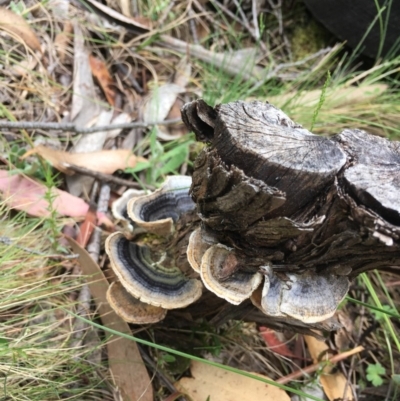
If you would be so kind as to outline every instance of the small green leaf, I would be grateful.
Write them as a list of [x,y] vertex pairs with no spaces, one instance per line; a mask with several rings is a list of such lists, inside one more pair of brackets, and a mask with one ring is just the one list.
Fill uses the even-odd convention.
[[9,341],[8,339],[0,337],[0,346],[4,347],[8,347]]
[[19,149],[20,149],[18,145],[17,144],[13,144],[10,150],[11,153],[14,154],[18,154]]
[[385,368],[379,363],[375,364],[372,364],[368,365],[367,370],[367,380],[371,382],[373,386],[377,387],[383,384],[383,380],[381,376],[385,374],[386,372]]
[[165,162],[158,172],[157,178],[163,175],[174,172],[184,163],[187,157],[188,153],[188,149],[186,145],[170,151],[164,155],[161,159],[161,161]]
[[148,162],[138,162],[135,166],[135,167],[125,169],[125,172],[133,174],[134,173],[142,171],[150,167],[151,167],[151,163],[147,161]]
[[393,308],[388,305],[382,305],[382,311],[372,310],[371,311],[374,315],[376,320],[380,320],[383,319],[386,313],[384,312],[387,312],[392,315],[394,314],[398,314],[397,310]]
[[170,354],[164,354],[162,357],[163,361],[168,363],[172,363],[176,361],[176,357]]
[[19,15],[23,15],[24,10],[25,12],[25,7],[24,2],[21,1],[17,3],[13,1],[11,1],[10,4],[10,9],[15,13]]

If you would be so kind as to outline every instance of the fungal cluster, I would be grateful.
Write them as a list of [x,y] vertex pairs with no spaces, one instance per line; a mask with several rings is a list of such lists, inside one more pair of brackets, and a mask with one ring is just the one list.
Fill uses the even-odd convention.
[[[119,282],[111,286],[107,296],[112,307],[126,320],[135,323],[152,323],[164,318],[167,310],[183,308],[197,301],[204,291],[209,291],[233,305],[251,303],[270,319],[303,327],[315,327],[331,319],[347,293],[351,279],[362,271],[399,263],[400,213],[398,174],[400,159],[397,144],[358,130],[346,130],[332,139],[314,135],[288,118],[282,111],[267,103],[255,102],[235,102],[213,108],[200,99],[182,107],[182,117],[187,127],[195,133],[197,139],[207,144],[195,160],[193,176],[170,176],[158,190],[151,193],[128,191],[113,206],[114,216],[125,221],[134,234],[113,233],[106,241],[106,250]],[[395,178],[385,181],[376,178],[389,175]],[[382,153],[378,158],[376,148]]]
[[[189,278],[176,266],[176,262],[166,248],[159,253],[156,260],[149,245],[140,245],[120,232],[114,233],[107,238],[105,247],[110,259],[112,268],[119,281],[112,284],[107,292],[107,299],[116,312],[127,321],[138,324],[153,323],[163,319],[166,315],[167,310],[186,307],[200,298],[203,287],[234,305],[238,305],[249,298],[267,315],[273,317],[287,317],[297,319],[305,323],[314,323],[330,318],[347,292],[348,280],[342,276],[339,282],[333,282],[332,275],[288,274],[286,283],[277,276],[270,265],[260,266],[259,271],[251,272],[241,271],[238,267],[239,261],[234,249],[220,243],[215,235],[202,223],[194,226],[188,238],[186,251],[187,259],[191,267],[197,274],[197,278]],[[196,209],[196,205],[189,194],[191,183],[191,176],[170,176],[159,190],[146,194],[142,191],[129,190],[112,206],[115,217],[126,222],[131,231],[135,227],[145,233],[153,234],[166,240],[161,244],[173,244],[175,237],[181,235],[174,226],[181,218]],[[262,293],[261,303],[252,295],[259,287]],[[320,305],[317,316],[315,305]]]
[[[167,249],[175,233],[175,224],[181,216],[191,212],[195,209],[195,205],[188,193],[192,178],[185,176],[172,176],[167,179],[162,187],[149,194],[131,190],[113,204],[113,212],[116,217],[127,222],[127,226],[132,230],[138,228],[147,233],[166,240],[158,242],[158,246],[153,247],[149,244],[140,244],[127,238],[122,232],[115,232],[107,238],[105,248],[110,260],[112,268],[119,281],[117,285],[113,284],[108,290],[107,297],[110,304],[117,313],[127,321],[140,324],[149,323],[154,323],[164,318],[167,310],[186,307],[200,298],[202,291],[202,286],[200,280],[187,278],[175,264],[174,255],[168,254]],[[151,248],[162,248],[158,251]]]

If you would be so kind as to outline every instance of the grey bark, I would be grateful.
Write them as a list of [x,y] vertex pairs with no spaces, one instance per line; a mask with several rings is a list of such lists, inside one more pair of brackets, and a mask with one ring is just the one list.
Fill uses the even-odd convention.
[[220,242],[234,248],[241,259],[241,268],[256,271],[262,262],[270,262],[278,272],[309,269],[316,272],[328,271],[353,278],[364,271],[399,266],[400,260],[400,143],[371,135],[361,130],[348,130],[329,138],[314,135],[292,121],[280,110],[269,104],[255,101],[250,103],[236,102],[211,108],[202,99],[185,105],[182,111],[184,123],[195,133],[198,140],[208,143],[195,162],[191,192],[203,223],[217,233]]

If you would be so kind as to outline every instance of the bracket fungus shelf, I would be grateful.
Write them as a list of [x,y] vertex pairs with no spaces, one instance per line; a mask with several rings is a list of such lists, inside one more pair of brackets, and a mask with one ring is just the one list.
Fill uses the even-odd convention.
[[377,137],[360,130],[348,130],[329,138],[312,134],[269,103],[240,101],[213,107],[200,100],[186,104],[182,109],[182,117],[187,127],[195,133],[197,140],[207,143],[196,159],[192,177],[180,176],[169,177],[158,190],[147,194],[132,191],[124,195],[113,207],[116,218],[126,221],[127,233],[114,233],[107,239],[106,249],[118,282],[110,287],[108,298],[111,305],[123,318],[134,323],[152,323],[165,318],[167,310],[191,307],[202,302],[210,309],[210,300],[203,300],[208,292],[215,294],[215,316],[211,320],[220,322],[222,313],[228,318],[246,316],[276,328],[290,327],[296,331],[307,332],[313,329],[335,330],[339,326],[334,316],[339,304],[345,297],[354,278],[362,272],[373,269],[396,269],[400,262],[400,143]]

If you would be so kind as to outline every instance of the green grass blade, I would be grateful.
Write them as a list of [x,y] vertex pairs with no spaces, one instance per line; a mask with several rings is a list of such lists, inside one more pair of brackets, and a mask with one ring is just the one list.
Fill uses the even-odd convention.
[[305,393],[301,391],[291,387],[277,383],[275,381],[263,378],[247,372],[228,366],[199,357],[192,355],[161,345],[120,332],[96,323],[74,313],[68,310],[64,310],[65,312],[86,323],[103,330],[111,334],[119,336],[136,342],[159,350],[195,361],[200,362],[235,373],[248,377],[279,388],[286,391],[314,401],[323,401],[322,399]]

